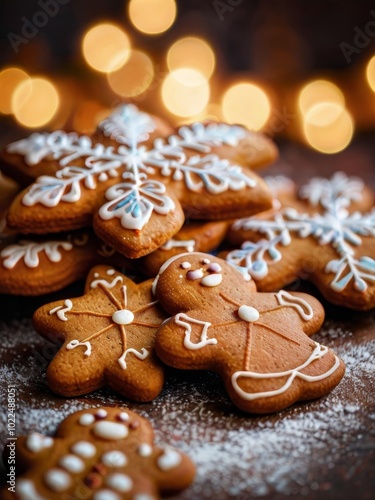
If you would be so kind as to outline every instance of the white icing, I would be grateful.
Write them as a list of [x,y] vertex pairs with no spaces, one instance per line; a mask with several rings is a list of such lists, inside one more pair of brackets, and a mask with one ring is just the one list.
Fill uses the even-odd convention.
[[96,453],[96,448],[92,443],[85,441],[79,441],[74,444],[70,448],[72,452],[84,458],[92,458]]
[[117,440],[125,438],[128,434],[128,429],[124,424],[108,421],[99,421],[94,425],[93,429],[93,433],[98,437],[108,440]]
[[91,343],[88,341],[82,342],[78,341],[80,340],[74,339],[67,344],[66,348],[67,350],[71,350],[79,346],[85,346],[86,348],[85,352],[84,350],[84,355],[86,356],[90,356],[91,354]]
[[165,244],[163,244],[160,248],[164,250],[170,250],[176,248],[184,248],[189,252],[193,252],[195,247],[196,242],[192,239],[188,240],[177,240],[172,238],[168,240]]
[[62,258],[62,254],[59,248],[61,248],[66,251],[72,250],[73,246],[72,244],[66,241],[57,241],[35,242],[27,240],[20,240],[17,244],[9,245],[1,250],[0,255],[3,259],[3,266],[8,269],[13,269],[19,261],[22,261],[27,267],[32,268],[38,267],[40,262],[39,255],[42,251],[51,262],[54,263],[60,262]]
[[186,261],[182,263],[181,266],[184,269],[189,269],[191,268],[191,264],[188,262]]
[[106,271],[106,274],[110,276],[114,275],[116,271],[114,269],[110,269]]
[[[322,380],[330,376],[339,366],[339,359],[335,356],[335,364],[324,373],[314,376],[301,373],[301,371],[308,366],[315,360],[322,358],[328,352],[328,348],[319,344],[314,341],[315,347],[312,353],[304,363],[294,369],[287,370],[282,372],[271,373],[261,373],[249,371],[237,371],[232,375],[231,380],[235,392],[243,399],[250,401],[262,398],[270,397],[279,395],[287,391],[296,377],[308,382],[313,382]],[[278,389],[255,393],[249,393],[240,388],[237,381],[240,378],[261,379],[280,378],[288,376],[288,378],[284,385]]]
[[252,323],[250,322],[255,322],[259,319],[260,315],[258,310],[252,306],[242,305],[238,310],[238,314],[241,319],[247,322]]
[[54,491],[59,493],[67,490],[71,486],[72,482],[70,475],[64,471],[60,469],[49,469],[44,475],[44,481],[49,488]]
[[208,265],[206,264],[210,264],[210,259],[206,258],[204,258],[203,260],[202,258],[202,263]]
[[[180,313],[175,316],[175,322],[176,324],[185,328],[184,346],[190,350],[197,350],[211,344],[217,344],[217,339],[215,338],[208,339],[207,336],[208,329],[211,325],[211,323],[194,319],[183,313]],[[191,324],[199,325],[203,326],[202,332],[200,336],[200,340],[196,343],[191,342],[191,336],[192,328]]]
[[145,443],[141,443],[138,448],[138,452],[140,456],[145,457],[147,457],[151,455],[153,450],[151,446],[149,444]]
[[104,490],[100,490],[94,493],[93,498],[93,500],[121,500],[121,498],[119,495],[112,491],[107,489],[102,489]]
[[34,453],[38,453],[46,448],[50,448],[53,444],[54,440],[52,438],[35,432],[35,433],[30,434],[27,438],[25,444],[28,450],[33,452]]
[[106,485],[120,492],[130,492],[133,486],[133,481],[128,475],[120,473],[113,473],[106,478]]
[[128,413],[124,412],[120,412],[117,417],[118,417],[119,420],[124,421],[124,422],[129,420],[129,418],[130,418]]
[[123,452],[115,450],[114,451],[110,451],[103,454],[101,458],[101,462],[108,467],[120,468],[125,466],[128,462],[128,460],[126,456]]
[[124,281],[123,280],[122,276],[118,275],[112,281],[108,281],[104,278],[100,279],[96,279],[91,282],[90,287],[92,288],[96,288],[100,284],[104,286],[105,288],[110,289],[114,287],[117,283],[121,283]]
[[146,348],[142,348],[140,352],[133,348],[129,348],[124,351],[122,355],[118,360],[118,362],[124,371],[127,367],[126,360],[126,356],[130,353],[134,354],[138,359],[142,360],[146,359],[149,354],[149,352]]
[[84,426],[88,426],[92,424],[95,420],[95,418],[93,414],[89,413],[84,413],[86,414],[82,414],[79,419],[79,424]]
[[64,302],[64,306],[58,306],[54,308],[49,311],[49,315],[55,314],[56,312],[57,317],[62,321],[66,321],[69,319],[66,317],[66,313],[72,309],[73,305],[72,301],[70,299],[66,299]]
[[176,467],[181,463],[182,459],[182,457],[178,451],[171,448],[165,448],[163,454],[158,457],[157,462],[158,467],[163,471],[168,471]]
[[206,287],[215,287],[221,284],[222,280],[222,275],[220,274],[212,274],[205,276],[201,281],[201,285],[205,286]]
[[37,493],[34,483],[30,479],[25,479],[19,478],[21,479],[17,479],[16,486],[16,494],[20,500],[47,500]]
[[134,320],[134,315],[131,310],[122,309],[124,310],[119,310],[112,314],[112,321],[117,324],[120,325],[127,325],[131,324]]
[[305,321],[310,321],[313,317],[313,310],[311,306],[308,302],[301,298],[293,295],[283,290],[281,290],[274,295],[277,299],[280,305],[296,309],[299,314]]
[[187,272],[186,276],[188,280],[196,280],[202,278],[204,275],[204,273],[202,269],[198,269],[194,270],[191,270]]
[[100,409],[98,409],[95,414],[95,417],[100,418],[106,418],[108,416],[108,412],[102,408]]
[[218,263],[214,262],[209,265],[207,269],[208,272],[213,272],[218,273],[222,271],[222,269],[220,265]]
[[79,473],[83,471],[85,467],[84,463],[80,458],[75,455],[69,454],[71,455],[64,455],[60,460],[58,464],[58,465],[66,470],[71,473]]

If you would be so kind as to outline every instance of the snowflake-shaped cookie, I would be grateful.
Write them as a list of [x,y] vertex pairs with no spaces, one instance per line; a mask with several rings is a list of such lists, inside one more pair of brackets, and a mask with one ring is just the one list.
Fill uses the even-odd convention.
[[240,249],[229,252],[226,259],[256,281],[259,289],[264,291],[275,290],[301,276],[311,279],[326,298],[334,303],[361,310],[371,309],[375,304],[375,210],[364,212],[372,207],[372,197],[359,179],[347,177],[344,173],[336,173],[331,179],[317,178],[313,179],[300,190],[300,200],[291,197],[291,207],[285,203],[277,210],[248,218],[240,219],[233,224],[229,237],[234,244],[242,244]]
[[52,390],[59,394],[69,396],[86,394],[106,384],[128,398],[139,401],[150,401],[160,393],[164,380],[163,367],[154,354],[154,340],[157,329],[166,317],[151,293],[152,279],[140,284],[136,284],[119,272],[108,266],[97,266],[89,273],[86,284],[86,293],[81,297],[59,301],[45,305],[34,313],[34,324],[37,331],[47,339],[56,340],[64,339],[63,345],[49,366],[47,372],[48,383]]
[[[8,225],[21,232],[39,232],[68,230],[89,225],[94,214],[94,227],[99,236],[119,251],[132,258],[147,254],[164,243],[180,229],[184,219],[182,208],[191,217],[205,219],[233,218],[245,213],[249,215],[271,207],[271,195],[263,181],[252,173],[248,167],[271,161],[277,153],[269,140],[255,136],[242,127],[220,123],[198,123],[180,128],[176,134],[163,139],[154,118],[131,105],[122,105],[98,126],[104,140],[97,142],[85,136],[55,132],[52,141],[50,134],[36,135],[9,145],[8,151],[14,154],[23,155],[26,163],[33,164],[47,159],[52,162],[58,160],[60,168],[54,175],[42,175],[15,200],[8,213]],[[265,144],[262,153],[249,158],[246,154],[249,144],[257,141]]]
[[2,499],[16,498],[20,500],[59,500],[67,498],[94,500],[151,500],[159,498],[161,494],[173,493],[184,489],[192,482],[195,472],[194,465],[186,455],[169,446],[162,448],[154,445],[152,427],[146,419],[126,409],[104,407],[77,412],[71,415],[62,422],[53,438],[34,432],[27,436],[19,437],[16,442],[17,476],[15,493],[5,488],[2,492]]
[[154,284],[156,294],[164,308],[174,316],[158,330],[156,341],[156,353],[167,364],[179,369],[204,369],[216,371],[222,376],[228,393],[234,404],[244,411],[258,413],[266,413],[280,410],[299,400],[311,399],[325,395],[337,385],[344,373],[344,365],[331,350],[307,337],[319,329],[324,318],[324,310],[317,300],[307,294],[286,292],[282,290],[276,293],[257,293],[253,282],[244,280],[243,275],[222,259],[201,253],[192,253],[172,258],[163,265]]

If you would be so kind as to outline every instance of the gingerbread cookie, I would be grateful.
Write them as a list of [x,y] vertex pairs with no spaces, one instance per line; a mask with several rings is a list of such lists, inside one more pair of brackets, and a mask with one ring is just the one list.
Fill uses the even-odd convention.
[[205,252],[210,252],[216,249],[223,240],[227,232],[230,222],[226,221],[196,222],[185,223],[179,232],[158,249],[143,258],[141,268],[142,272],[148,276],[153,277],[157,275],[160,268],[164,262],[173,256],[183,253],[196,251]]
[[159,328],[155,345],[158,356],[168,365],[182,369],[205,369],[219,372],[231,399],[238,408],[250,413],[266,413],[281,410],[295,402],[324,396],[338,384],[344,373],[344,365],[331,350],[307,337],[319,330],[324,318],[324,310],[316,299],[306,294],[281,291],[274,293],[257,293],[254,281],[245,281],[244,276],[225,261],[205,253],[192,253],[174,257],[165,263],[154,283],[156,294],[162,305],[173,317]]
[[347,177],[344,173],[336,173],[331,179],[317,178],[313,179],[299,191],[300,199],[292,198],[290,205],[284,203],[278,210],[239,220],[234,223],[228,237],[236,245],[242,244],[242,248],[231,251],[227,256],[227,261],[240,268],[255,280],[259,289],[263,291],[276,290],[299,277],[311,279],[326,299],[336,304],[360,310],[368,310],[375,307],[375,214],[372,195],[360,179]]
[[[94,142],[86,136],[70,141],[68,134],[53,152],[54,162],[57,158],[60,166],[54,175],[43,175],[17,197],[8,212],[8,225],[22,233],[72,230],[89,225],[94,218],[94,229],[102,239],[128,257],[135,258],[143,256],[159,247],[179,231],[184,219],[182,208],[189,218],[217,219],[234,218],[244,214],[250,215],[271,207],[272,201],[271,195],[264,182],[248,168],[275,158],[277,150],[270,140],[255,134],[267,152],[247,158],[245,145],[254,140],[254,135],[242,127],[220,123],[196,124],[183,127],[165,140],[152,116],[138,110],[134,105],[124,105],[116,109],[99,127],[105,139],[101,142]],[[50,150],[28,161],[48,161]],[[28,148],[24,145],[17,151],[22,154]]]
[[102,407],[75,412],[62,422],[53,438],[34,432],[26,436],[19,437],[16,442],[17,475],[15,492],[4,489],[1,497],[5,499],[30,500],[39,500],[43,499],[60,500],[65,498],[101,500],[150,500],[159,498],[161,494],[175,493],[189,486],[194,479],[195,468],[188,456],[169,446],[163,448],[154,445],[153,429],[148,421],[135,413],[125,408]]
[[87,229],[65,234],[56,235],[25,237],[19,235],[15,237],[4,239],[0,247],[0,293],[28,296],[36,296],[59,290],[72,283],[85,277],[93,265],[109,262],[124,269],[131,269],[131,262],[108,245],[103,242],[91,231]]
[[86,284],[85,294],[81,297],[59,301],[45,305],[36,311],[33,318],[35,329],[45,338],[56,341],[64,339],[64,343],[47,369],[47,381],[52,391],[65,396],[75,396],[85,394],[107,385],[128,398],[138,401],[150,401],[160,393],[164,380],[164,369],[154,353],[154,342],[156,330],[167,317],[151,294],[152,279],[137,285],[121,273],[108,266],[97,266],[89,273]]

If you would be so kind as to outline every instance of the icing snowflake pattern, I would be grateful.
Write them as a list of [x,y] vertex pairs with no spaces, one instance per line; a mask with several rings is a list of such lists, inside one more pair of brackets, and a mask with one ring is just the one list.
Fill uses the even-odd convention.
[[[230,190],[235,191],[248,187],[254,187],[256,183],[243,172],[241,168],[211,153],[213,147],[224,145],[236,146],[246,133],[242,127],[214,123],[206,125],[197,123],[189,127],[181,127],[177,134],[166,139],[156,138],[150,148],[144,144],[156,129],[156,125],[151,116],[138,110],[135,105],[121,105],[113,113],[98,126],[104,135],[118,142],[118,147],[110,146],[106,147],[99,143],[94,144],[89,137],[60,131],[49,134],[33,134],[28,138],[8,145],[8,152],[24,154],[26,162],[31,165],[45,158],[59,160],[60,168],[54,176],[44,175],[39,177],[24,196],[22,201],[25,206],[33,206],[39,203],[47,207],[54,207],[62,202],[73,203],[81,199],[83,185],[86,189],[95,190],[98,183],[121,176],[123,181],[109,188],[106,193],[107,203],[100,208],[99,213],[104,220],[118,218],[124,228],[139,230],[143,228],[154,211],[159,214],[166,214],[175,208],[174,202],[167,196],[164,183],[150,178],[154,174],[184,182],[189,190],[196,192],[203,188],[211,194],[218,194]],[[185,148],[195,151],[196,155],[188,157]],[[84,166],[74,165],[75,160],[84,159]]]
[[5,259],[3,261],[3,266],[8,269],[13,269],[19,261],[23,261],[26,266],[30,268],[34,268],[38,267],[40,258],[39,253],[44,252],[47,258],[53,263],[60,262],[63,257],[59,248],[68,251],[73,249],[73,244],[67,241],[58,241],[36,242],[25,240],[21,240],[16,244],[10,245],[2,249],[0,256]]
[[262,279],[268,274],[268,262],[276,263],[281,260],[282,256],[278,247],[287,246],[291,243],[293,233],[301,238],[306,238],[311,236],[317,240],[320,245],[329,245],[337,251],[338,258],[328,262],[325,267],[325,272],[335,274],[330,284],[332,289],[338,292],[343,291],[352,280],[357,292],[366,292],[369,283],[375,283],[375,260],[367,256],[355,257],[353,248],[362,246],[362,236],[375,236],[375,209],[365,215],[359,212],[349,213],[347,207],[354,201],[359,200],[364,186],[361,181],[355,178],[348,178],[342,173],[338,173],[330,179],[314,179],[301,189],[301,197],[307,199],[312,206],[320,205],[323,209],[323,213],[308,214],[300,212],[293,208],[284,208],[274,214],[272,220],[262,220],[255,217],[237,220],[233,228],[256,231],[266,236],[257,242],[244,242],[241,248],[230,252],[227,257],[227,261],[239,268],[247,278]]

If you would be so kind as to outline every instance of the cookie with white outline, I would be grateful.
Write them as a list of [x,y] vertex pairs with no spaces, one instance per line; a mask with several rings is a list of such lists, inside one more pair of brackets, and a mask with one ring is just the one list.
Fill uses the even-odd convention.
[[316,299],[306,294],[292,292],[258,293],[253,281],[246,281],[243,275],[222,259],[203,253],[190,253],[171,258],[161,269],[154,283],[155,292],[162,305],[173,317],[159,328],[156,340],[156,352],[165,363],[179,369],[205,369],[218,372],[223,380],[230,399],[239,408],[250,413],[267,413],[282,410],[297,401],[317,398],[326,395],[338,384],[344,374],[344,363],[328,348],[308,338],[319,329],[324,319],[324,309]]
[[16,493],[10,492],[7,488],[2,491],[2,499],[33,500],[60,500],[64,498],[84,498],[88,500],[152,500],[164,495],[178,492],[189,486],[194,479],[195,468],[188,456],[174,448],[167,446],[163,447],[155,446],[152,425],[144,418],[126,408],[101,407],[77,412],[64,419],[53,438],[36,432],[17,438],[16,447],[17,466]]

